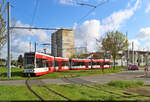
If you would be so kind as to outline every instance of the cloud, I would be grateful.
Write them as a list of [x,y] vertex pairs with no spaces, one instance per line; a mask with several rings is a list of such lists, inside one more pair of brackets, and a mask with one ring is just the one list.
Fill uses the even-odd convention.
[[67,5],[71,5],[76,4],[71,0],[60,0],[60,3],[63,4]]
[[139,8],[140,4],[139,6],[141,0],[137,0],[133,7],[129,9],[121,10],[117,12],[112,13],[112,14],[101,21],[99,20],[93,19],[95,20],[88,20],[84,22],[84,23],[80,25],[82,26],[77,27],[75,33],[76,39],[75,43],[76,41],[76,46],[84,46],[86,41],[88,42],[88,51],[92,52],[96,50],[96,39],[100,39],[100,37],[104,34],[109,31],[116,30],[118,30],[120,28],[121,24],[122,24],[126,21],[124,20],[130,19],[133,15],[137,8]]
[[12,50],[12,52],[19,53],[21,53],[26,52],[30,50],[29,47],[30,49],[29,44],[29,42],[23,41],[20,39],[16,39],[12,41],[14,42],[11,44]]
[[143,47],[144,50],[150,50],[150,42],[146,42]]
[[146,7],[145,13],[149,13],[150,11],[150,4],[148,4],[147,9]]
[[87,48],[88,46],[88,51],[93,51],[96,49],[94,47],[96,46],[94,45],[95,43],[96,38],[98,38],[100,37],[99,31],[100,33],[99,29],[100,31],[99,27],[100,29],[100,22],[97,20],[93,20],[89,21],[85,21],[80,27],[75,30],[76,45],[76,46],[80,46],[80,47],[83,45],[80,45],[87,42],[88,43],[87,46],[88,44]]
[[140,44],[138,40],[136,39],[132,40],[129,40],[129,49],[132,50],[132,43],[133,41],[134,50],[139,50],[140,48]]
[[[59,0],[60,5],[61,4],[68,5],[75,5],[73,6],[77,5],[77,1],[78,0]],[[82,1],[86,2],[85,1],[87,2],[89,0],[82,0],[78,1],[79,2],[84,2]]]
[[131,5],[128,1],[127,7],[130,7]]
[[[50,44],[50,37],[47,33],[46,31],[40,30],[34,30],[18,29],[13,29],[11,33],[11,48],[12,54],[14,58],[18,58],[16,57],[20,54],[24,54],[22,53],[30,51],[30,46],[29,42],[33,42],[31,44],[32,50],[33,52],[34,41],[36,41],[38,43],[42,43],[49,42]],[[20,27],[32,27],[28,24],[24,24],[20,21],[12,21],[12,24],[16,23],[15,24],[15,26]],[[7,56],[6,53],[7,55],[6,51],[7,47],[6,44],[2,51],[3,55],[1,56],[5,57]],[[39,49],[43,47],[42,46],[38,46]]]
[[[48,40],[48,36],[45,31],[41,30],[37,30],[33,29],[34,30],[20,29],[15,29],[11,32],[13,33],[12,36],[13,34],[12,39],[27,37],[31,37],[30,38],[32,37],[36,37],[39,42],[47,41]],[[20,27],[32,27],[30,25],[26,24],[22,24],[21,21],[16,21],[15,24],[15,26]],[[13,22],[14,24],[14,21]]]
[[102,20],[103,26],[103,28],[107,30],[107,31],[110,30],[108,31],[115,30],[119,29],[120,25],[126,20],[130,18],[131,18],[131,17],[139,6],[140,2],[140,0],[137,0],[137,1],[133,7],[129,9],[121,10],[117,12],[115,12],[108,17]]
[[139,40],[146,40],[150,38],[150,27],[146,27],[148,28],[141,28],[137,36]]

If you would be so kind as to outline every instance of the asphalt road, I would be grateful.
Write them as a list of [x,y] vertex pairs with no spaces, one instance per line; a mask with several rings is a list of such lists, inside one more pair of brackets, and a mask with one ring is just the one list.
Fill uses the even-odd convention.
[[[133,81],[139,80],[143,81],[145,84],[149,84],[150,86],[150,78],[144,78],[140,76],[142,76],[146,73],[142,70],[137,70],[139,71],[125,71],[117,73],[104,74],[99,75],[85,76],[81,77],[67,78],[70,80],[76,80],[74,81],[80,84],[81,83],[85,83],[89,84],[92,83],[96,83],[100,84],[107,83],[112,80],[135,80]],[[40,80],[47,84],[67,84],[71,82],[64,80],[64,78],[60,78],[56,79],[37,79]],[[0,84],[3,85],[25,85],[25,80],[3,80],[5,81],[0,81]],[[40,83],[39,84],[37,80],[30,80],[30,84],[35,85],[39,85]],[[149,77],[150,76],[150,72],[148,72]]]

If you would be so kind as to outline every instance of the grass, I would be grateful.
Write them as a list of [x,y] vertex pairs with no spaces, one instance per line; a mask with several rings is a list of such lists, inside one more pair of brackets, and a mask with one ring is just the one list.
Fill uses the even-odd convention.
[[[92,86],[93,88],[93,85],[96,89],[85,87],[87,86],[82,86],[78,84],[66,84],[68,85],[64,84],[66,85],[48,85],[48,87],[61,93],[67,97],[71,97],[72,100],[96,100],[105,101],[109,101],[116,100],[114,101],[127,100],[150,100],[150,98],[146,97],[145,96],[133,93],[124,91],[122,87],[111,86],[108,84],[102,84],[104,85],[98,84],[92,84],[94,85],[89,84],[88,86]],[[136,87],[138,84],[138,86],[142,86],[143,85],[138,83],[140,82],[135,83],[137,84],[133,84],[128,87],[134,87],[132,86]],[[123,81],[121,82],[128,83],[128,81],[126,82],[127,81]],[[117,82],[113,82],[117,84],[119,82],[115,81]]]
[[114,81],[115,80],[111,81],[107,84],[110,86],[118,87],[123,88],[127,88],[133,86],[143,86],[144,84],[144,82],[140,81],[124,81],[120,80]]
[[[110,101],[130,101],[141,100],[139,101],[146,100],[150,100],[150,98],[145,96],[130,92],[125,91],[122,87],[114,85],[110,85],[111,82],[107,84],[88,84],[88,86],[91,86],[97,88],[97,89],[90,88],[85,86],[81,86],[80,84],[72,84],[58,85],[52,84],[54,85],[48,85],[46,86],[65,96],[66,97],[70,98],[72,100],[91,100]],[[38,100],[32,93],[27,90],[26,86],[18,86],[0,85],[0,100]],[[45,100],[65,100],[65,99],[48,91],[48,90],[40,86],[32,86],[31,88],[39,95]],[[136,85],[141,86],[144,84],[139,84],[139,82],[134,82],[137,84],[132,84],[127,87],[136,87]],[[125,81],[121,81],[122,84],[130,83],[131,82]],[[117,81],[112,82],[116,84],[120,83]]]
[[[104,73],[102,70],[103,69],[94,69],[78,70],[74,70],[64,71],[58,72],[54,72],[40,76],[36,77],[31,77],[31,79],[38,79],[53,78],[60,78],[64,77],[65,74],[67,78],[68,77],[71,77],[70,74],[73,76],[79,77],[80,76],[86,76],[93,75],[102,74],[113,73],[120,72],[123,70],[119,67],[115,69],[109,68],[111,69],[104,69]],[[11,80],[26,79],[27,79],[27,77],[23,77],[23,69],[16,68],[12,68],[11,70],[12,74],[12,76]],[[0,80],[9,80],[7,76],[7,68],[0,68]]]
[[38,100],[30,91],[29,92],[25,86],[16,86],[4,85],[0,85],[0,100]]
[[37,90],[35,92],[45,100],[65,100],[65,99],[57,95],[53,94],[46,89],[40,86],[33,86],[31,87],[33,90]]

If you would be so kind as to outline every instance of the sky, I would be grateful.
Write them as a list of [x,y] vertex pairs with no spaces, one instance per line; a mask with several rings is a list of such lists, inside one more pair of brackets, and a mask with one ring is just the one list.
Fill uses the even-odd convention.
[[[74,29],[75,35],[75,47],[84,47],[87,42],[87,47],[89,52],[95,52],[97,48],[96,43],[96,39],[100,39],[106,35],[106,32],[118,30],[124,34],[128,33],[128,39],[130,43],[129,47],[131,50],[131,43],[134,42],[134,46],[135,50],[150,50],[150,0],[5,0],[11,2],[11,26],[39,27],[52,28],[69,28]],[[40,44],[47,43],[51,43],[51,34],[56,31],[34,30],[23,30],[13,29],[11,32],[11,50],[13,59],[17,59],[18,55],[22,54],[26,52],[30,51],[30,41],[31,43],[31,48],[34,52],[34,45],[35,41],[38,43],[37,48],[38,51],[43,51],[43,48],[47,48],[47,51],[50,52],[50,46],[44,46]],[[7,43],[2,50],[2,57],[5,58],[7,57]],[[98,6],[94,9],[93,7],[84,5],[85,6],[78,5],[78,3],[81,3],[93,5],[98,5],[102,3],[102,5]],[[92,10],[94,10],[87,15],[88,12]]]

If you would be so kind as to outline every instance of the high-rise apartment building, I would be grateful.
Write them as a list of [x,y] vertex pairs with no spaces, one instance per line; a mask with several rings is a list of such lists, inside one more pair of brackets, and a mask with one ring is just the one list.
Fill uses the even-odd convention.
[[56,32],[52,33],[51,38],[51,52],[53,56],[62,57],[68,57],[68,58],[72,56],[74,53],[74,30],[70,29],[62,29],[58,30]]

